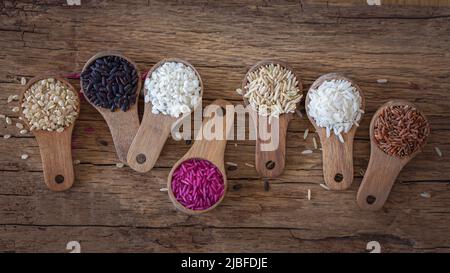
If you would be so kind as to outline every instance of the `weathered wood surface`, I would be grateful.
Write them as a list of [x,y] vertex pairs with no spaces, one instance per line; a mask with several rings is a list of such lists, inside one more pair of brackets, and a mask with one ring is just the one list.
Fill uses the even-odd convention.
[[[40,5],[34,1],[2,2],[0,20],[0,113],[18,119],[7,102],[8,95],[19,93],[21,76],[28,78],[45,71],[79,72],[85,61],[96,52],[107,49],[119,50],[134,60],[143,72],[164,57],[178,57],[188,60],[197,68],[205,84],[204,105],[219,97],[241,104],[241,97],[235,92],[249,66],[266,57],[286,60],[296,69],[307,89],[316,78],[328,72],[343,72],[356,81],[365,92],[367,110],[356,136],[354,158],[355,180],[349,190],[338,192],[326,191],[318,185],[323,182],[321,154],[301,155],[301,150],[313,147],[311,134],[305,142],[302,137],[305,128],[314,129],[305,117],[295,117],[288,129],[286,166],[282,177],[271,180],[268,192],[254,169],[245,165],[254,161],[254,141],[229,141],[224,160],[238,163],[238,170],[228,171],[229,191],[223,203],[209,214],[193,217],[176,212],[166,193],[161,191],[171,167],[190,147],[183,142],[168,141],[154,169],[150,173],[140,174],[127,167],[120,169],[115,166],[118,161],[109,131],[101,116],[84,100],[74,132],[73,156],[82,163],[75,166],[76,182],[69,192],[56,193],[49,191],[43,182],[42,166],[36,141],[31,135],[20,135],[14,126],[6,126],[0,120],[0,135],[13,134],[11,139],[0,139],[0,251],[49,251],[64,252],[68,241],[79,241],[83,252],[114,251],[229,251],[294,252],[331,251],[365,252],[367,241],[379,241],[383,252],[403,251],[410,252],[437,251],[450,252],[450,8],[373,6],[353,1],[125,1],[83,1],[81,6],[67,6],[59,1],[48,1]],[[431,137],[424,151],[403,169],[383,210],[376,212],[361,211],[355,202],[356,192],[361,181],[360,170],[366,167],[369,156],[368,124],[375,110],[388,99],[407,99],[417,104],[426,113],[431,125]],[[438,157],[434,149],[437,145],[442,151],[444,157]],[[21,153],[29,153],[30,159],[20,160]],[[421,192],[431,192],[431,198],[420,197]],[[376,79],[389,79],[387,84],[378,84]],[[307,189],[312,190],[312,200],[307,200]],[[72,80],[74,86],[79,87],[78,81]]]

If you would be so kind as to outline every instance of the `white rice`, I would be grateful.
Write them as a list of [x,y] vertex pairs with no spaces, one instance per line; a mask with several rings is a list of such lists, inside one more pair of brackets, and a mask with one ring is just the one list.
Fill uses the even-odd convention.
[[309,132],[309,129],[306,129],[303,136],[303,138],[305,141],[307,137]]
[[313,118],[318,126],[325,128],[327,137],[330,137],[332,131],[336,135],[341,142],[345,142],[341,134],[349,132],[353,125],[359,126],[358,122],[360,119],[363,112],[361,108],[361,97],[356,88],[352,86],[350,82],[345,80],[331,80],[329,81],[325,81],[316,89],[308,92],[309,102],[307,109],[309,116]]
[[439,147],[435,147],[435,150],[438,156],[441,157],[442,157],[443,153],[442,155],[442,152]]

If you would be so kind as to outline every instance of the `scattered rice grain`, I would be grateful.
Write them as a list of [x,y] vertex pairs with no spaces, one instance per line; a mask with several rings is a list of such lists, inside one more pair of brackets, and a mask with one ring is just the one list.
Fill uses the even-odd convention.
[[5,117],[5,122],[9,125],[13,124],[12,123],[12,121],[10,117]]
[[322,183],[319,184],[319,185],[326,190],[330,190],[330,188],[326,185]]
[[384,84],[388,82],[388,80],[386,79],[379,79],[378,78],[377,83],[382,84]]
[[22,85],[26,85],[27,81],[25,77],[22,77],[21,79],[21,83]]
[[307,196],[308,200],[311,200],[311,191],[312,190],[308,189],[308,193]]
[[309,132],[309,129],[306,129],[303,136],[303,138],[305,141],[307,137]]
[[302,154],[312,154],[313,152],[314,151],[308,149],[303,151],[302,150]]
[[318,149],[318,145],[315,137],[313,137],[313,141],[314,149]]
[[21,129],[19,133],[23,135],[23,134],[27,134],[29,132],[25,129],[22,129],[22,131]]
[[116,163],[116,167],[119,168],[123,168],[125,166],[124,163]]
[[246,166],[253,168],[256,167],[254,165],[249,163],[245,163]]
[[78,165],[82,162],[79,160],[75,160],[73,161],[74,165]]
[[232,162],[226,162],[226,165],[237,167],[238,165],[236,163]]
[[21,157],[22,160],[24,160],[28,159],[29,155],[27,154],[22,154]]
[[168,190],[168,188],[160,188],[160,191],[163,192],[167,192]]
[[24,128],[23,124],[19,123],[16,123],[16,127],[19,129],[23,129]]
[[5,139],[8,139],[12,136],[10,134],[6,134],[2,137]]
[[441,157],[442,157],[443,153],[442,155],[442,152],[439,147],[435,147],[435,150],[438,156]]
[[424,198],[431,198],[431,193],[427,192],[422,192],[421,194],[420,192],[420,196]]

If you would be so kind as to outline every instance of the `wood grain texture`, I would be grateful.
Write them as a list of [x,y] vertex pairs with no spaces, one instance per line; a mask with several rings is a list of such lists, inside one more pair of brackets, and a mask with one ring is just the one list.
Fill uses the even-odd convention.
[[[128,110],[124,112],[120,108],[113,111],[96,105],[89,101],[87,97],[84,98],[100,113],[106,122],[110,130],[119,160],[127,164],[127,154],[134,138],[139,128],[140,123],[138,113],[138,103],[139,96],[136,96],[136,100],[134,104],[132,104]],[[140,93],[142,84],[141,82],[139,69],[133,61],[122,54],[114,51],[102,51],[97,53],[87,60],[82,70],[83,71],[89,67],[96,60],[105,56],[118,56],[128,61],[136,70],[139,79],[136,88],[136,93]],[[82,79],[80,79],[80,87],[83,93]]]
[[[154,166],[161,153],[167,139],[171,131],[172,125],[179,119],[169,115],[157,114],[152,114],[152,107],[151,103],[145,103],[143,118],[138,130],[128,151],[127,160],[128,165],[133,169],[139,172],[149,172]],[[150,78],[153,72],[162,65],[167,62],[175,62],[182,63],[188,67],[192,68],[196,74],[200,84],[200,97],[203,93],[203,83],[199,74],[195,67],[186,61],[176,58],[168,58],[160,61],[151,68],[147,73],[146,78]],[[143,91],[145,96],[145,87]]]
[[[259,115],[251,108],[251,116],[256,127],[255,131],[257,132],[255,144],[255,168],[259,175],[264,178],[275,178],[279,176],[283,173],[285,167],[286,145],[287,130],[289,123],[293,117],[292,113],[282,115],[277,119],[273,118],[269,123],[269,118],[259,121],[263,118]],[[265,123],[264,128],[262,133],[260,126]]]
[[[354,168],[353,167],[353,147],[354,137],[358,126],[353,125],[349,132],[341,134],[344,140],[343,144],[332,131],[330,137],[327,137],[326,128],[323,128],[317,125],[314,119],[308,114],[309,96],[308,97],[309,92],[314,92],[323,82],[333,80],[344,80],[350,82],[359,94],[361,98],[361,102],[360,109],[365,110],[365,96],[358,84],[354,81],[343,75],[338,73],[328,73],[318,78],[311,86],[305,100],[305,106],[308,118],[319,136],[322,149],[322,155],[324,178],[325,183],[330,189],[337,190],[344,190],[350,187],[353,181]],[[356,121],[359,125],[363,116],[362,114],[360,119]]]
[[[331,72],[341,72],[358,82],[366,96],[366,112],[355,135],[354,148],[354,181],[348,190],[336,192],[323,190],[322,154],[317,150],[306,156],[300,152],[312,148],[314,131],[303,110],[303,117],[294,116],[288,127],[286,143],[286,165],[282,175],[270,181],[268,191],[253,166],[255,157],[255,141],[228,141],[224,160],[238,164],[237,170],[227,170],[228,192],[221,205],[210,212],[199,216],[189,216],[178,212],[161,188],[167,187],[167,177],[173,165],[188,151],[192,144],[169,139],[151,172],[141,174],[127,167],[116,168],[118,160],[109,128],[100,114],[84,100],[81,104],[81,113],[74,128],[72,157],[82,162],[75,167],[76,180],[71,190],[55,194],[43,184],[42,164],[36,139],[30,134],[21,135],[14,126],[6,126],[0,118],[0,136],[11,134],[11,139],[0,139],[0,251],[39,252],[51,251],[66,252],[67,241],[79,240],[82,252],[120,251],[153,252],[159,251],[230,252],[365,252],[367,241],[380,241],[382,252],[450,252],[450,86],[450,10],[445,8],[403,6],[368,6],[365,1],[251,1],[99,1],[91,0],[75,6],[27,1],[0,3],[0,60],[0,113],[10,116],[15,124],[19,118],[11,109],[17,103],[7,103],[7,96],[20,93],[20,77],[30,78],[44,71],[79,72],[87,59],[97,52],[108,49],[119,50],[134,60],[142,72],[163,58],[177,56],[193,63],[201,75],[204,83],[203,104],[207,105],[217,98],[226,99],[234,104],[242,103],[242,97],[235,92],[251,65],[265,58],[276,58],[288,61],[301,78],[306,89],[321,75]],[[369,123],[374,113],[382,104],[392,99],[405,99],[416,103],[427,117],[431,127],[431,136],[423,151],[407,164],[400,173],[383,208],[375,212],[361,210],[354,199],[370,157]],[[31,155],[26,161],[19,158],[22,152]],[[444,156],[436,155],[433,147],[439,147]],[[304,142],[303,133],[308,127],[310,135]],[[431,198],[420,197],[422,192],[430,192]],[[75,87],[79,89],[79,81],[70,80]],[[377,83],[378,79],[388,79],[386,84]],[[141,95],[139,106],[142,115],[143,100]],[[307,199],[308,188],[312,193],[311,201]]]
[[402,158],[389,155],[379,148],[374,135],[374,128],[375,124],[383,110],[390,106],[401,105],[409,105],[415,108],[426,119],[425,115],[420,111],[416,105],[407,101],[401,100],[392,100],[381,106],[375,113],[370,124],[370,132],[371,152],[368,166],[357,194],[357,203],[362,209],[371,210],[378,210],[382,208],[388,198],[393,185],[396,180],[398,175],[404,166],[420,153],[423,147],[419,147],[417,151],[409,155]]

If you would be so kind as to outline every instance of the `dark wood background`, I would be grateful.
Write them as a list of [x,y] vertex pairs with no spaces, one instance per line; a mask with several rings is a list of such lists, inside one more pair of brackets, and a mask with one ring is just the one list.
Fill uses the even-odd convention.
[[[230,188],[222,205],[207,215],[190,217],[176,211],[163,189],[170,168],[190,147],[183,142],[168,141],[154,169],[146,174],[140,174],[127,167],[119,169],[111,137],[106,124],[92,107],[83,102],[74,133],[73,158],[82,161],[75,168],[77,178],[73,189],[62,193],[50,192],[44,184],[40,157],[36,141],[31,134],[20,135],[16,126],[8,126],[0,119],[0,135],[13,134],[11,139],[0,138],[0,251],[45,251],[66,252],[67,241],[80,241],[82,252],[116,251],[171,252],[189,251],[196,252],[318,252],[365,252],[367,243],[374,240],[380,243],[382,252],[404,251],[409,252],[450,252],[450,9],[442,7],[392,6],[369,6],[363,1],[81,1],[81,6],[69,6],[63,1],[3,1],[0,5],[0,114],[11,116],[16,123],[18,115],[10,110],[18,103],[7,103],[7,96],[20,93],[20,80],[48,71],[75,72],[96,52],[106,49],[118,50],[134,60],[143,72],[164,57],[178,57],[188,60],[199,70],[205,84],[204,103],[219,98],[227,99],[238,105],[243,100],[235,92],[248,68],[260,59],[277,58],[289,62],[300,76],[306,88],[320,75],[330,72],[343,72],[357,81],[365,92],[367,112],[355,139],[355,180],[350,190],[339,192],[326,191],[318,185],[323,182],[321,153],[302,155],[301,150],[313,148],[311,134],[305,142],[302,138],[305,128],[314,129],[305,117],[294,119],[288,130],[286,170],[280,178],[271,180],[268,192],[254,169],[244,164],[254,162],[254,141],[228,142],[225,160],[237,163],[238,169],[228,171]],[[406,99],[418,104],[430,120],[432,132],[428,145],[401,173],[383,210],[378,212],[365,212],[356,207],[355,198],[369,154],[368,126],[374,110],[389,99]],[[435,153],[435,146],[443,150],[442,158]],[[26,161],[19,158],[24,152],[31,156]],[[420,197],[423,192],[431,192],[431,198]],[[307,189],[312,190],[312,200],[307,200]],[[378,79],[388,79],[386,84],[377,83]],[[78,80],[70,81],[78,88]]]

